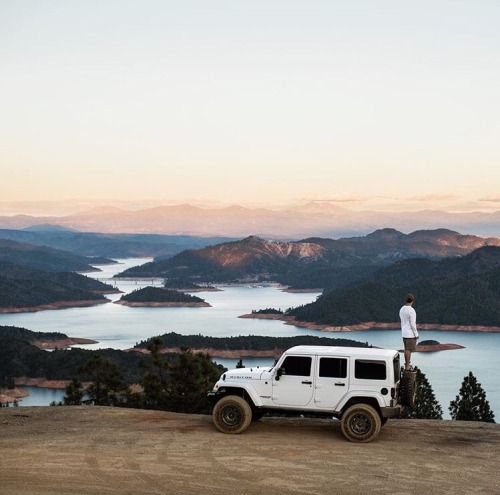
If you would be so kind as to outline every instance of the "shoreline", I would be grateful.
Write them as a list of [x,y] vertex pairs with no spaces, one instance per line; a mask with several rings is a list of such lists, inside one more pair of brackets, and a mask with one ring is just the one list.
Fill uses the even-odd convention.
[[[271,313],[251,313],[238,316],[238,318],[249,318],[260,319],[279,320],[288,325],[331,333],[338,332],[349,332],[373,330],[400,330],[400,322],[365,322],[353,325],[337,326],[307,322],[296,321],[294,317]],[[455,331],[464,332],[500,333],[500,327],[492,326],[470,325],[450,325],[440,324],[416,323],[419,330]]]
[[103,300],[99,299],[99,300],[66,301],[55,302],[48,304],[29,307],[9,308],[0,308],[0,313],[14,313],[35,312],[49,310],[67,309],[81,307],[88,307],[111,302],[108,298]]
[[[280,349],[255,350],[249,349],[226,349],[204,348],[193,348],[192,351],[196,353],[200,352],[209,354],[213,358],[231,359],[250,358],[270,358],[277,359],[285,352],[286,348]],[[419,346],[415,352],[436,352],[450,350],[464,349],[465,347],[457,344],[449,343]],[[181,353],[181,348],[177,347],[165,347],[160,350],[161,354]],[[151,354],[146,348],[131,348],[123,350],[126,352],[137,352],[143,354]],[[405,351],[400,349],[398,352],[402,353]]]
[[215,287],[211,287],[185,288],[176,288],[166,287],[166,289],[173,290],[180,292],[188,293],[201,292],[220,292],[224,290]]
[[118,300],[113,303],[131,307],[212,307],[209,303],[205,302],[132,302]]
[[96,344],[99,342],[92,339],[84,338],[75,338],[69,337],[65,339],[51,340],[35,340],[30,343],[40,349],[44,350],[67,349],[74,345],[85,345]]
[[[255,350],[247,349],[235,350],[225,349],[203,348],[192,348],[193,353],[207,353],[213,358],[233,359],[248,358],[277,358],[281,356],[285,349]],[[160,351],[161,354],[181,353],[181,348],[179,347],[163,347]],[[150,354],[150,351],[144,348],[132,348],[128,349],[125,349],[124,352],[135,352],[143,354]]]

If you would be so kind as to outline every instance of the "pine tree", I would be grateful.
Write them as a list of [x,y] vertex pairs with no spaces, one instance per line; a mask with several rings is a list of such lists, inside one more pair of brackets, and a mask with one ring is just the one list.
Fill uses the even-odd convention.
[[207,391],[211,389],[219,377],[220,371],[213,362],[209,354],[200,352],[195,353],[189,348],[182,348],[175,361],[171,366],[171,378],[169,386],[170,393],[169,398],[170,403],[169,410],[186,413],[209,413],[212,408],[206,397]]
[[416,377],[416,392],[415,405],[412,407],[405,407],[400,416],[401,418],[414,419],[442,419],[443,412],[441,406],[437,400],[430,384],[425,374],[416,366],[414,368],[417,374]]
[[65,395],[62,401],[64,405],[81,405],[84,393],[83,387],[81,382],[77,379],[73,378],[71,382],[67,385],[65,391]]
[[170,370],[170,366],[167,359],[161,353],[164,343],[162,337],[154,337],[147,347],[150,352],[153,363],[147,364],[146,362],[140,363],[143,370],[143,376],[141,383],[144,391],[143,396],[143,407],[150,409],[164,410],[168,408],[168,379]]
[[124,405],[125,399],[129,388],[125,382],[121,373],[118,367],[114,362],[104,359],[99,355],[94,355],[80,368],[80,373],[88,377],[92,382],[87,391],[89,397],[93,400],[95,405],[112,406]]
[[486,399],[486,394],[481,385],[471,371],[464,379],[460,391],[455,400],[450,402],[449,409],[452,419],[456,420],[489,422],[494,423],[494,414],[490,408],[489,403]]

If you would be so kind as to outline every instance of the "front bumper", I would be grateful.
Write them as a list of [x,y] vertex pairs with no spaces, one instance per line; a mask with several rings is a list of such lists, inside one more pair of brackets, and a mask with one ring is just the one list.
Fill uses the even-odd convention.
[[214,404],[218,402],[218,401],[224,394],[220,392],[216,391],[209,391],[207,394],[207,399],[208,399],[210,403]]

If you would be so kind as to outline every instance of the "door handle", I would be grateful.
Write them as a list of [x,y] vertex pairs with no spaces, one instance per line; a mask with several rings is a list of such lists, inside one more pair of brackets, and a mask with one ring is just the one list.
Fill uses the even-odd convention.
[[302,381],[302,384],[312,384],[312,381]]
[[335,386],[345,386],[345,383],[341,382],[337,382],[336,381]]

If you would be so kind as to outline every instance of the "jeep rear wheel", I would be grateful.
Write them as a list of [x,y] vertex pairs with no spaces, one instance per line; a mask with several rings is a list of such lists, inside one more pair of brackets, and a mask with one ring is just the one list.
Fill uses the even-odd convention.
[[404,370],[402,375],[400,383],[400,401],[403,406],[408,407],[413,407],[415,403],[416,391],[416,372],[412,371],[408,371]]
[[354,404],[346,410],[341,419],[341,428],[344,435],[349,441],[356,442],[369,442],[376,438],[380,431],[381,427],[381,419],[379,414],[372,406],[365,404]]
[[219,400],[214,407],[212,415],[213,421],[217,429],[223,433],[238,434],[246,430],[252,421],[252,411],[250,406],[246,400],[241,397],[233,395],[226,396]]

